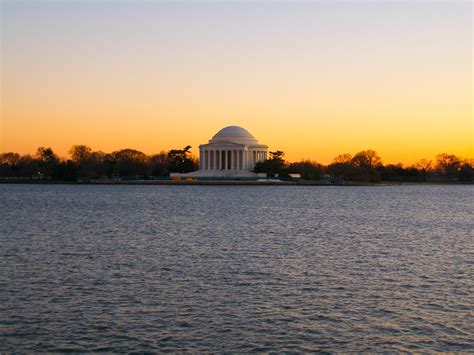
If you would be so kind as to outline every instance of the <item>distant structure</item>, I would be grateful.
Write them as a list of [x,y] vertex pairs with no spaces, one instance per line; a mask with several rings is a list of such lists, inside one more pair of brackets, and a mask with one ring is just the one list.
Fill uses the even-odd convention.
[[260,143],[244,128],[237,126],[227,126],[216,133],[208,143],[200,145],[200,170],[186,174],[179,174],[179,176],[188,177],[257,177],[253,170],[256,163],[267,159],[268,151],[268,146]]

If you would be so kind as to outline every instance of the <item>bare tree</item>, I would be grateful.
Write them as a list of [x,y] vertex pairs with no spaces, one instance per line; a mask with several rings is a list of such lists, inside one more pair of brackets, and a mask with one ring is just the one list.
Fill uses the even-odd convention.
[[352,159],[351,161],[354,166],[358,168],[364,168],[371,169],[376,167],[381,164],[381,159],[378,155],[374,150],[366,150],[364,151],[358,152]]
[[443,153],[436,156],[436,169],[440,174],[448,179],[452,179],[455,178],[458,172],[461,165],[461,160],[456,156],[451,154]]
[[84,162],[90,159],[92,155],[92,149],[89,147],[85,145],[74,145],[69,151],[69,153],[73,161],[77,163]]
[[352,159],[352,155],[348,153],[344,153],[337,156],[332,160],[332,164],[350,164]]

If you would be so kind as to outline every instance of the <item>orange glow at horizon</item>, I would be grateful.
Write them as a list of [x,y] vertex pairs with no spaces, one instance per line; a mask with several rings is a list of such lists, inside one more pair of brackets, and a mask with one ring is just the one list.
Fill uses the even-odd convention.
[[[72,145],[83,144],[105,152],[131,147],[149,154],[190,145],[198,156],[198,145],[205,143],[220,129],[231,124],[244,127],[271,150],[283,150],[288,161],[310,159],[326,164],[339,154],[375,149],[386,163],[412,164],[422,158],[434,159],[435,155],[446,152],[465,158],[474,158],[472,67],[472,44],[470,4],[383,5],[327,4],[243,4],[101,4],[89,3],[70,5],[58,2],[43,5],[26,2],[20,5],[7,1],[2,7],[2,74],[0,152],[34,153],[39,146],[49,146],[64,158]],[[215,22],[221,30],[215,31]]]

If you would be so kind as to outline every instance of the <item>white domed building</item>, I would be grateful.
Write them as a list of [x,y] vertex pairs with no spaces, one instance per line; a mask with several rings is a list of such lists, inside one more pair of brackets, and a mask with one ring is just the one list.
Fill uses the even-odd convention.
[[216,133],[208,143],[199,146],[200,164],[200,170],[186,174],[180,174],[181,176],[198,177],[255,177],[259,176],[253,170],[256,163],[267,159],[268,151],[268,146],[263,144],[259,144],[256,138],[249,133],[246,129],[238,126],[227,126]]

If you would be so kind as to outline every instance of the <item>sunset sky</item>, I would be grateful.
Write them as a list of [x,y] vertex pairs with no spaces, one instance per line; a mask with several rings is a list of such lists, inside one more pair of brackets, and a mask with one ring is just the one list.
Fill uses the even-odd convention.
[[228,125],[242,125],[271,150],[284,150],[289,160],[311,159],[327,164],[338,154],[373,148],[382,156],[384,163],[412,163],[421,158],[433,158],[438,153],[446,152],[473,158],[473,82],[472,5],[470,1],[439,2],[417,1],[376,2],[290,1],[33,1],[3,0],[1,11],[1,85],[2,106],[0,152],[33,153],[38,146],[50,146],[63,157],[73,144],[86,144],[97,150],[108,152],[122,148],[134,148],[149,154],[190,144],[197,155],[198,145],[207,142],[218,130]]

